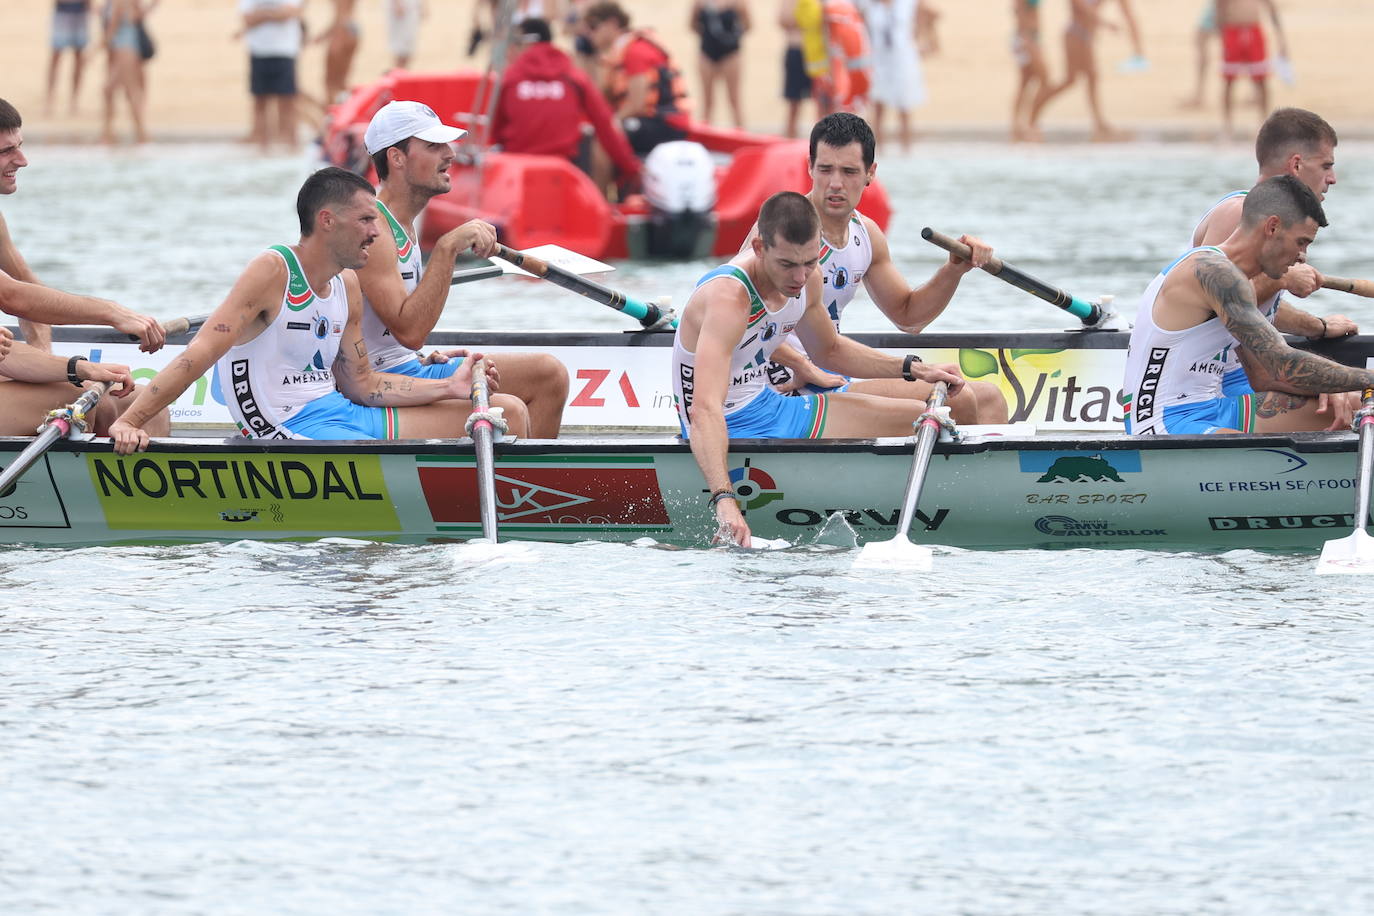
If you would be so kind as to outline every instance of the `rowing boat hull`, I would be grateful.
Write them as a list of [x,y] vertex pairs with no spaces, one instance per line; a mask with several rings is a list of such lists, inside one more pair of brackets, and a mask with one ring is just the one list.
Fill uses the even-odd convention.
[[[918,542],[973,548],[1145,547],[1156,548],[1314,548],[1352,525],[1356,436],[1343,433],[1265,437],[1172,437],[986,436],[937,447],[912,536]],[[66,545],[341,536],[411,542],[478,537],[480,528],[475,461],[471,441],[321,442],[161,439],[144,455],[115,456],[106,441],[61,442],[7,494],[0,494],[0,543]],[[553,541],[630,541],[646,537],[671,545],[705,546],[714,532],[699,472],[687,446],[670,437],[621,436],[498,444],[496,470],[501,538]],[[754,534],[801,544],[853,545],[892,537],[910,461],[910,439],[826,442],[741,440],[732,443],[730,469]],[[8,463],[29,440],[0,438],[0,465]]]

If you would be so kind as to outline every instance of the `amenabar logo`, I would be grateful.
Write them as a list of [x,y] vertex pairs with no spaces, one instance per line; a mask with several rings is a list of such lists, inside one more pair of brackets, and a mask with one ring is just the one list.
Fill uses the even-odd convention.
[[389,532],[400,530],[397,516],[385,485],[378,455],[305,455],[277,456],[218,453],[187,455],[153,454],[126,457],[102,454],[87,455],[91,476],[109,528],[177,531],[268,531],[293,532],[366,531]]

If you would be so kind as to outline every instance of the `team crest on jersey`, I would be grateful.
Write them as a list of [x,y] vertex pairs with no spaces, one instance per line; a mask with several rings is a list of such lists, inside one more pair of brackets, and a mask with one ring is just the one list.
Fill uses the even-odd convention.
[[320,316],[315,321],[313,330],[315,335],[319,339],[325,339],[329,332],[330,328],[330,324],[327,318]]
[[840,266],[834,272],[832,276],[832,285],[836,290],[845,288],[849,281],[849,275],[846,267]]
[[302,310],[312,303],[316,297],[308,282],[303,275],[295,271],[290,271],[289,279],[285,297],[287,306],[293,311],[298,311]]
[[778,333],[778,326],[776,322],[772,322],[770,321],[761,332],[760,339],[765,342],[773,338]]

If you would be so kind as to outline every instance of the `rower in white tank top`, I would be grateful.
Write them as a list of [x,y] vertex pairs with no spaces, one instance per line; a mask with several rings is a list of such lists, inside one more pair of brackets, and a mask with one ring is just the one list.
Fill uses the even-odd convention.
[[326,295],[318,296],[310,285],[293,249],[279,244],[269,249],[283,259],[289,272],[281,307],[271,324],[252,340],[232,347],[215,364],[222,395],[242,434],[251,438],[307,438],[288,429],[286,424],[310,403],[337,393],[332,370],[348,315],[348,301],[342,276],[331,277]]
[[1153,311],[1160,291],[1170,273],[1201,252],[1222,252],[1217,248],[1209,246],[1190,249],[1162,271],[1142,295],[1131,335],[1122,391],[1128,434],[1208,433],[1220,428],[1249,430],[1251,419],[1250,395],[1224,396],[1222,390],[1223,361],[1220,352],[1235,343],[1227,327],[1215,316],[1193,327],[1180,330],[1164,330],[1155,323]]
[[[1254,393],[1248,377],[1235,354],[1234,342],[1220,353],[1223,364],[1223,395],[1228,396]],[[1198,221],[1190,237],[1189,245],[1196,244],[1201,227],[1211,216],[1214,211],[1225,202],[1248,195],[1248,190],[1239,190],[1229,193],[1212,205]],[[1282,291],[1279,291],[1260,305],[1260,310],[1272,325],[1275,320]]]
[[[388,371],[400,365],[417,359],[416,352],[398,342],[364,296],[361,329],[372,367],[379,371]],[[419,247],[381,200],[377,200],[377,206],[392,234],[396,247],[399,270],[408,297],[419,284],[422,273],[422,259]]]

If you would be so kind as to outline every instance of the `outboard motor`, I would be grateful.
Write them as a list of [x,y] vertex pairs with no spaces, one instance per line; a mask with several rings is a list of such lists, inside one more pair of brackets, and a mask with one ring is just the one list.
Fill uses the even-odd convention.
[[714,164],[708,151],[700,143],[680,140],[661,143],[651,151],[644,162],[643,180],[644,196],[651,209],[648,221],[648,254],[653,257],[682,259],[704,257],[709,254],[714,241],[715,227],[714,207],[717,199]]

